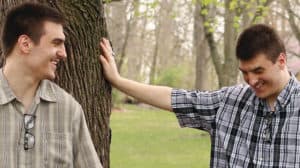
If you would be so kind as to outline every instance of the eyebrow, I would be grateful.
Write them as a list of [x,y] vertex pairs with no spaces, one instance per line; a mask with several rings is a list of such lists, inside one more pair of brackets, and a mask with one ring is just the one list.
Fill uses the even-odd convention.
[[64,43],[65,41],[65,39],[61,38],[56,38],[51,41],[54,43]]
[[239,70],[242,72],[255,72],[261,70],[265,69],[264,68],[259,66],[259,67],[254,68],[248,71],[246,71],[244,70],[239,67]]

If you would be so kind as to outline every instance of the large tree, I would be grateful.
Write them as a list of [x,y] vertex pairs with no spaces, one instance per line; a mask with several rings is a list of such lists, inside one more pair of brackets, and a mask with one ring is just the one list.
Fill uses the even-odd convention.
[[[46,4],[55,8],[62,12],[66,18],[67,22],[65,29],[65,33],[67,38],[66,43],[66,47],[68,58],[58,69],[58,76],[56,82],[75,97],[83,107],[90,132],[98,154],[100,158],[104,168],[109,168],[110,137],[109,121],[111,110],[111,86],[103,79],[101,67],[98,61],[98,57],[100,53],[99,47],[98,47],[100,38],[107,36],[105,19],[103,9],[103,0],[97,0],[82,1],[72,0],[35,0],[38,2]],[[1,0],[0,5],[1,12],[0,17],[0,23],[6,14],[7,9],[15,5],[27,1],[25,0]]]

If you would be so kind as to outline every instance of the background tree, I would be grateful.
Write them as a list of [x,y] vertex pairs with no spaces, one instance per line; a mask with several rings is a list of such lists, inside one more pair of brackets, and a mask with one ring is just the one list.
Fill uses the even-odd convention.
[[[291,29],[294,35],[298,42],[298,46],[300,43],[300,29],[298,25],[299,25],[300,17],[299,9],[300,2],[295,0],[291,2],[291,0],[282,0],[281,2],[283,7],[285,10],[287,14],[287,19]],[[293,52],[292,54],[297,56],[300,57],[300,52]],[[282,14],[282,16],[286,16],[284,11]]]
[[193,42],[193,46],[196,58],[196,62],[195,67],[196,71],[195,88],[203,90],[207,90],[212,89],[211,84],[213,82],[209,82],[209,80],[208,80],[212,73],[210,70],[212,66],[210,55],[209,48],[207,40],[205,36],[204,27],[204,23],[203,18],[201,15],[201,5],[200,1],[196,1],[195,3],[194,16],[194,21]]
[[[258,18],[262,17],[266,7],[273,1],[271,0],[258,1],[256,2],[251,0],[245,1],[230,0],[218,1],[209,0],[207,1],[203,1],[197,0],[201,5],[201,15],[204,22],[203,27],[204,25],[205,36],[208,43],[210,52],[216,71],[218,79],[218,83],[219,87],[233,85],[237,83],[238,75],[238,62],[235,56],[235,47],[238,34],[241,28],[245,28],[251,24],[257,22]],[[223,40],[221,41],[223,45],[223,53],[220,49],[220,44],[217,39],[221,37],[218,34],[217,25],[221,24],[223,31],[221,36]]]
[[[68,58],[58,69],[58,77],[56,81],[58,84],[74,96],[82,106],[85,113],[88,126],[98,154],[104,167],[105,168],[109,168],[110,135],[109,126],[109,120],[111,108],[111,89],[109,84],[104,79],[101,73],[101,68],[98,59],[100,53],[99,46],[99,41],[101,37],[107,37],[106,26],[103,8],[103,1],[101,0],[80,1],[74,0],[40,0],[36,2],[44,3],[57,9],[65,15],[67,22],[65,29],[65,33],[67,38],[66,43],[66,47]],[[0,21],[2,21],[8,8],[20,3],[25,2],[25,0],[2,0],[0,5],[1,13]]]

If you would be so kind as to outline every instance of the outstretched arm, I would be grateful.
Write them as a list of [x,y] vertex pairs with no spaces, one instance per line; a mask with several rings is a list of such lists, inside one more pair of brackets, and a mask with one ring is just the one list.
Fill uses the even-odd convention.
[[138,100],[151,105],[167,110],[172,111],[171,104],[171,94],[172,88],[164,86],[156,86],[152,85],[144,84],[131,80],[121,77],[117,69],[112,49],[108,40],[103,38],[100,42],[100,46],[102,50],[102,55],[100,55],[100,61],[102,65],[105,77],[114,87],[123,92],[137,99]]

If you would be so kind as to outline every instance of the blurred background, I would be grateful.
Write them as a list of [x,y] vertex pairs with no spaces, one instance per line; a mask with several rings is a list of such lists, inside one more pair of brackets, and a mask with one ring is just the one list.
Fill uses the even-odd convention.
[[[244,29],[252,24],[261,23],[268,24],[276,29],[285,43],[288,57],[288,66],[291,72],[300,77],[299,73],[300,67],[300,49],[299,45],[300,35],[299,21],[300,17],[300,0],[166,0],[113,0],[105,4],[105,12],[109,35],[113,45],[119,70],[122,76],[145,83],[160,85],[165,85],[177,88],[213,90],[226,86],[244,82],[238,70],[238,63],[235,57],[235,46],[238,35]],[[112,168],[131,167],[173,167],[209,167],[210,142],[208,134],[197,130],[185,129],[179,129],[176,118],[171,114],[140,103],[133,99],[114,90],[113,95],[114,107],[112,111],[111,125],[113,132],[111,159]]]

